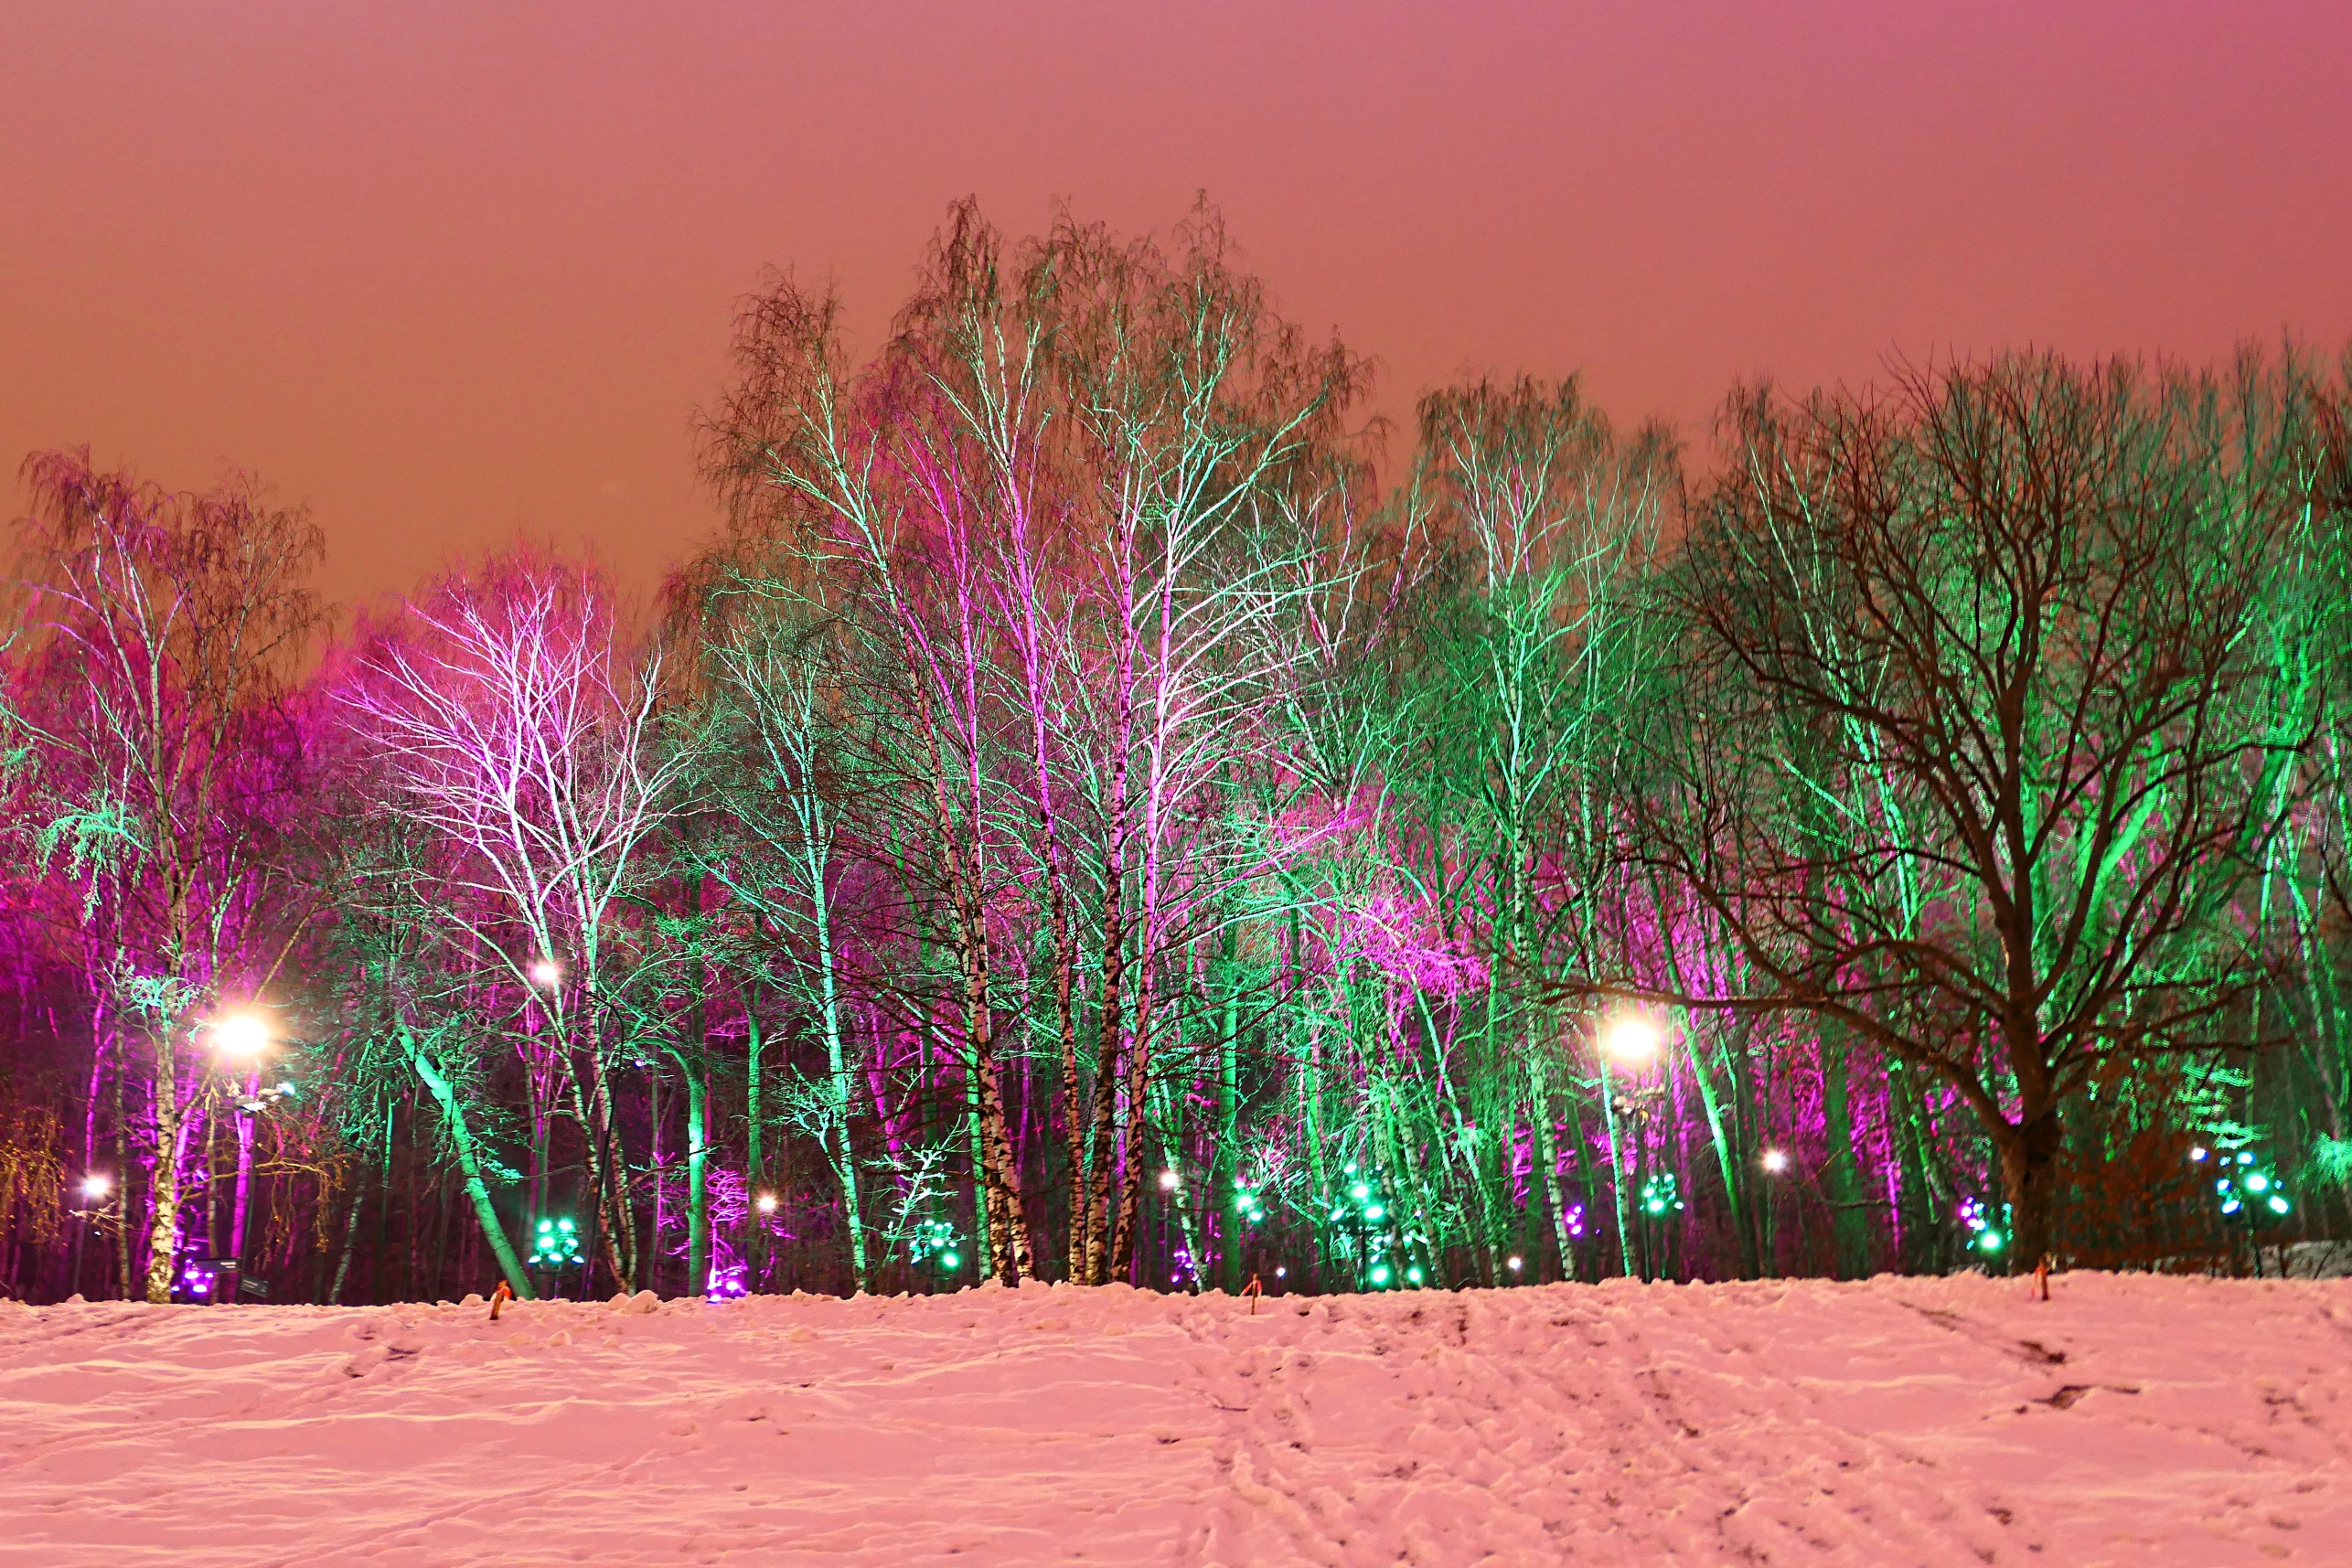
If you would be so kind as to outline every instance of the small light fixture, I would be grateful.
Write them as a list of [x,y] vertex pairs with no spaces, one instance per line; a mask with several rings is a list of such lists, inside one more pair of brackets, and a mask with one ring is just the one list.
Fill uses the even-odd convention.
[[1789,1168],[1790,1159],[1785,1151],[1776,1148],[1769,1148],[1762,1153],[1761,1166],[1768,1173],[1778,1175],[1785,1172]]
[[536,986],[551,990],[557,987],[561,977],[561,968],[552,958],[542,957],[533,961],[529,965],[528,972],[530,981]]
[[110,1178],[102,1173],[92,1173],[85,1177],[80,1186],[80,1191],[85,1198],[93,1200],[103,1199],[112,1191],[112,1182]]
[[1165,1190],[1174,1190],[1181,1185],[1181,1174],[1171,1168],[1162,1171],[1160,1176],[1160,1186]]
[[773,1214],[778,1206],[778,1200],[774,1193],[761,1193],[756,1200],[756,1208],[761,1214]]
[[1523,1262],[1520,1256],[1513,1255],[1507,1258],[1507,1266],[1513,1273],[1517,1274],[1523,1269]]

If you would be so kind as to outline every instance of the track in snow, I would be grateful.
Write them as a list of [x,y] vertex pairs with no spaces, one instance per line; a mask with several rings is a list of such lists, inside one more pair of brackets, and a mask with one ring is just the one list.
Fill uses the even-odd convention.
[[1242,1302],[1037,1286],[925,1298],[516,1304],[494,1325],[481,1307],[216,1309],[0,1305],[0,1564],[337,1564],[1154,1563],[1241,1564],[1725,1563],[1915,1565],[2352,1563],[2352,1282],[2232,1282],[2062,1275],[2047,1305],[2013,1282],[1972,1279],[1578,1287]]

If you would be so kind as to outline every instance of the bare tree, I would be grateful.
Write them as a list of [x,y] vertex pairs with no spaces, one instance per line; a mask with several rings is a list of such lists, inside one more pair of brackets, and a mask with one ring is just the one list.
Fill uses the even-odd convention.
[[1741,1005],[1802,1009],[1953,1085],[1998,1151],[2020,1262],[2046,1251],[2063,1138],[2058,1109],[2101,1062],[2225,1038],[2233,1005],[2260,967],[2231,908],[2286,818],[2297,759],[2311,739],[2318,693],[2274,657],[2274,635],[2313,607],[2294,588],[2293,558],[2308,524],[2306,389],[2298,372],[2242,361],[2229,379],[2028,357],[1905,376],[1888,398],[1820,395],[1793,405],[1759,391],[1732,406],[1725,472],[1696,508],[1680,592],[1696,677],[1669,718],[1686,743],[1661,749],[1677,785],[1650,846],[1737,937],[1757,981]]
[[321,532],[302,509],[273,507],[259,484],[239,474],[204,495],[177,495],[91,468],[86,451],[37,453],[24,465],[35,508],[22,525],[33,634],[25,713],[43,752],[31,818],[36,853],[79,892],[82,923],[101,936],[105,1018],[143,1042],[155,1156],[144,1287],[149,1301],[168,1300],[179,1233],[183,1165],[194,1108],[212,1125],[218,1098],[198,1101],[214,1069],[189,1047],[222,1000],[250,1000],[273,973],[304,912],[298,903],[276,909],[261,893],[278,876],[274,838],[298,778],[299,747],[283,700],[288,674],[323,614],[305,583],[324,548]]
[[662,657],[657,648],[636,658],[622,642],[608,593],[590,571],[514,558],[492,563],[478,581],[453,576],[411,612],[406,624],[378,633],[342,698],[395,786],[390,808],[453,851],[435,869],[449,891],[419,904],[472,959],[498,967],[542,1012],[567,1061],[573,1110],[587,1136],[607,1260],[623,1289],[632,1288],[639,1263],[635,1218],[613,1109],[610,1061],[618,1049],[615,958],[608,950],[617,902],[641,871],[639,850],[661,823],[688,752],[656,743],[654,719]]

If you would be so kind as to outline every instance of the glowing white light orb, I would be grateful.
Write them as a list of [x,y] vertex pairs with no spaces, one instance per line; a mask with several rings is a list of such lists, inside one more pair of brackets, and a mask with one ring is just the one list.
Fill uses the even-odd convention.
[[775,1195],[769,1193],[763,1193],[756,1199],[756,1208],[760,1213],[768,1214],[775,1212],[778,1205],[778,1200]]
[[1629,1013],[1605,1026],[1599,1043],[1605,1052],[1627,1066],[1639,1067],[1655,1059],[1663,1044],[1662,1034],[1657,1025],[1646,1017]]
[[2209,1151],[2202,1146],[2192,1147],[2189,1152],[2189,1158],[2194,1162],[2202,1162],[2209,1157]]
[[1790,1162],[1789,1157],[1784,1151],[1776,1148],[1766,1150],[1762,1155],[1761,1163],[1764,1169],[1769,1173],[1778,1174],[1787,1171]]
[[1517,1255],[1512,1255],[1506,1260],[1508,1268],[1516,1274],[1523,1268],[1523,1259]]
[[271,1042],[268,1025],[258,1017],[249,1014],[237,1014],[216,1022],[212,1030],[212,1040],[215,1048],[226,1055],[247,1057],[258,1055]]
[[80,1186],[81,1192],[87,1198],[94,1200],[103,1198],[110,1193],[112,1186],[111,1179],[102,1174],[94,1173],[86,1177]]
[[545,988],[553,989],[561,978],[561,968],[551,958],[541,958],[532,962],[528,970],[529,976],[533,984]]
[[1175,1169],[1164,1169],[1160,1176],[1160,1185],[1163,1189],[1173,1190],[1181,1185],[1181,1177]]

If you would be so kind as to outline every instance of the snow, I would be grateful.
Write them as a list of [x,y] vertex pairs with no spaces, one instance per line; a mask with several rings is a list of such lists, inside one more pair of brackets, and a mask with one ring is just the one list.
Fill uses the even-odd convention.
[[0,1564],[681,1563],[1607,1563],[2105,1564],[2352,1563],[2352,1283],[2061,1275],[2045,1304],[2016,1281],[1962,1278],[1578,1287],[1245,1302],[1037,1285],[935,1297],[514,1304],[493,1324],[482,1305],[346,1308],[0,1305]]

